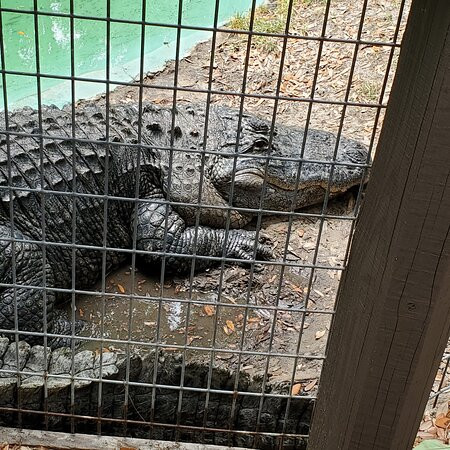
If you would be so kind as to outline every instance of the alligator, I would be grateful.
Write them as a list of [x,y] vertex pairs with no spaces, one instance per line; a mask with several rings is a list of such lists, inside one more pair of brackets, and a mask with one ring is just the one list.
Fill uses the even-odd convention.
[[[195,256],[195,269],[202,270],[226,257],[232,261],[267,260],[273,257],[270,243],[265,235],[242,229],[259,212],[293,211],[323,201],[326,192],[335,196],[362,182],[367,172],[368,149],[359,142],[342,137],[336,150],[336,135],[311,129],[305,134],[301,128],[277,125],[274,129],[269,121],[222,106],[179,106],[175,109],[160,107],[153,104],[111,106],[108,112],[95,102],[87,102],[74,108],[43,107],[40,111],[24,108],[0,117],[6,128],[0,137],[0,332],[23,331],[30,343],[42,343],[43,330],[51,334],[48,342],[53,348],[68,344],[64,336],[73,332],[71,322],[55,311],[54,305],[76,290],[91,287],[102,275],[123,263],[134,248],[140,268],[150,270],[164,261],[168,271],[187,272]],[[203,129],[207,118],[207,133]]]
[[[281,448],[277,442],[277,434],[285,433],[283,449],[305,449],[313,407],[313,402],[306,391],[289,399],[290,390],[289,383],[269,381],[263,385],[262,379],[243,372],[239,373],[190,361],[183,362],[181,355],[166,351],[126,352],[122,349],[97,351],[83,350],[74,354],[70,348],[65,347],[54,350],[38,345],[31,346],[25,341],[9,343],[8,338],[0,338],[0,427],[4,426],[98,434],[100,422],[102,433],[123,436],[215,444],[267,449]],[[210,386],[209,397],[201,391]],[[181,385],[183,379],[183,391],[173,388]],[[258,439],[254,433],[257,429],[261,434]],[[266,394],[261,400],[262,391]],[[123,380],[129,380],[128,386]]]

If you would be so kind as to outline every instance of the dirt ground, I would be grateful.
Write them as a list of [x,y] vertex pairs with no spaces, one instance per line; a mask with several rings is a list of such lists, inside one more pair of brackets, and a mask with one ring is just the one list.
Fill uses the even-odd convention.
[[[132,305],[127,301],[107,297],[105,301],[79,298],[78,314],[91,323],[90,334],[100,336],[102,329],[107,338],[158,339],[168,345],[187,343],[191,347],[184,356],[220,366],[239,369],[263,376],[267,373],[272,380],[293,381],[295,391],[312,395],[316,392],[338,285],[352,229],[352,223],[358,196],[357,190],[330,202],[325,213],[347,218],[321,220],[315,217],[264,217],[260,228],[273,239],[277,261],[290,264],[283,269],[273,264],[254,272],[242,267],[226,266],[183,278],[149,278],[126,267],[107,278],[107,291],[114,293],[130,293],[134,284],[136,294],[147,296],[150,300],[135,300]],[[343,134],[375,147],[384,113],[376,104],[387,102],[399,50],[372,43],[393,41],[400,8],[400,1],[373,0],[368,3],[361,39],[369,42],[359,47],[354,67],[355,44],[326,41],[321,49],[322,55],[316,82],[314,76],[319,45],[317,40],[288,39],[277,112],[277,122],[303,127],[310,113],[310,127],[337,132],[344,112]],[[247,36],[218,32],[210,78],[211,41],[198,44],[189,55],[178,63],[169,62],[162,71],[147,74],[144,79],[143,99],[170,106],[175,92],[177,103],[207,102],[207,94],[182,89],[213,90],[210,102],[239,107],[241,97],[229,94],[243,91]],[[270,119],[273,113],[274,100],[256,97],[261,94],[272,96],[277,95],[277,83],[284,39],[259,36],[254,38],[250,48],[245,93],[257,96],[245,98],[244,109]],[[332,39],[357,39],[362,2],[332,1],[325,36]],[[290,28],[291,33],[312,37],[321,35],[326,2],[319,0],[298,0],[295,5]],[[136,102],[139,96],[139,86],[119,86],[110,93],[110,103]],[[273,2],[258,12],[263,32],[265,24],[285,20]],[[407,16],[406,11],[400,23],[398,38],[402,36]],[[323,207],[319,205],[303,212],[320,214]],[[294,264],[321,265],[320,269],[301,268]],[[225,351],[240,349],[247,351],[242,357]],[[200,350],[212,346],[220,351],[213,353]],[[283,356],[288,353],[306,356],[296,359]],[[180,301],[157,301],[160,296]],[[259,352],[273,352],[269,360]],[[316,101],[309,111],[311,94]],[[106,96],[102,94],[97,100],[104,104]],[[173,90],[176,71],[178,89]],[[341,105],[346,101],[364,105]],[[274,307],[281,307],[282,311],[274,313]],[[383,92],[383,79],[388,80]],[[390,70],[386,73],[391,58]]]

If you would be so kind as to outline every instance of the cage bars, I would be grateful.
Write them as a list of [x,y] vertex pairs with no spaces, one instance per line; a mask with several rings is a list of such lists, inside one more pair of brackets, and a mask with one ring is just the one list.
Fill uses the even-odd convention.
[[[340,165],[371,168],[370,159],[364,164],[338,162],[336,157],[348,107],[376,109],[369,147],[373,150],[380,115],[385,108],[384,97],[395,52],[399,47],[398,39],[405,0],[398,7],[398,19],[392,41],[380,41],[361,38],[368,0],[362,0],[359,27],[355,38],[327,37],[327,27],[333,0],[326,0],[320,35],[297,34],[290,31],[290,19],[295,7],[294,0],[289,0],[283,34],[254,30],[257,7],[256,0],[252,0],[249,13],[249,30],[234,30],[218,26],[220,0],[215,1],[213,26],[206,27],[183,24],[183,0],[178,2],[176,23],[160,23],[147,16],[147,2],[143,0],[141,6],[141,20],[111,18],[111,0],[107,0],[105,17],[86,16],[74,13],[74,0],[70,0],[70,13],[39,11],[37,0],[33,0],[33,10],[22,10],[0,6],[0,35],[4,37],[3,14],[11,12],[33,15],[36,68],[32,71],[8,69],[5,63],[4,39],[0,39],[1,73],[5,121],[5,128],[1,130],[9,153],[10,139],[21,136],[39,140],[41,156],[41,185],[39,191],[41,205],[42,240],[21,239],[19,243],[40,246],[43,250],[43,286],[20,286],[20,288],[41,291],[43,296],[68,293],[71,297],[72,337],[72,366],[69,414],[50,411],[47,400],[47,379],[65,377],[46,373],[44,388],[44,411],[31,411],[23,408],[19,398],[17,408],[0,406],[2,412],[18,412],[19,424],[23,413],[42,415],[48,429],[50,417],[59,416],[69,418],[72,432],[77,432],[76,422],[86,420],[96,423],[97,434],[103,434],[105,422],[121,423],[125,435],[129,425],[144,425],[151,438],[156,428],[172,428],[174,440],[180,440],[184,431],[226,431],[231,446],[234,436],[246,434],[253,436],[253,444],[258,447],[266,436],[276,437],[277,447],[282,448],[287,439],[308,435],[287,433],[287,423],[291,408],[298,361],[302,359],[324,361],[326,355],[303,352],[302,341],[307,315],[324,314],[332,318],[336,310],[311,307],[311,296],[316,270],[344,270],[347,258],[348,245],[343,265],[319,263],[319,249],[325,221],[329,219],[349,221],[352,233],[361,200],[362,182],[359,187],[354,210],[348,215],[329,213],[328,207],[332,177],[336,167]],[[206,159],[211,154],[231,155],[236,170],[242,120],[247,99],[271,100],[273,107],[270,121],[269,148],[272,144],[280,102],[288,101],[306,104],[305,134],[298,158],[293,159],[298,165],[296,181],[298,187],[304,163],[323,163],[331,168],[321,212],[297,211],[273,211],[263,207],[263,201],[251,209],[233,206],[231,199],[227,206],[205,204],[202,197]],[[139,207],[150,202],[166,206],[163,247],[167,247],[169,207],[196,207],[194,243],[198,240],[197,231],[202,207],[226,211],[225,241],[231,228],[231,211],[256,214],[256,242],[261,231],[263,214],[276,214],[288,220],[287,234],[281,259],[274,261],[259,261],[256,257],[256,244],[250,261],[249,280],[245,290],[243,303],[231,304],[224,301],[224,271],[226,263],[239,263],[240,259],[221,256],[186,255],[163,251],[142,251],[137,248],[137,212]],[[45,187],[43,163],[42,99],[42,79],[55,79],[71,82],[72,131],[66,136],[51,136],[52,139],[70,140],[72,144],[73,171],[72,192],[62,192]],[[110,123],[111,85],[133,87],[138,89],[137,116],[142,118],[144,97],[147,90],[164,90],[172,93],[170,146],[165,147],[154,146],[146,140],[140,119],[137,124],[138,142],[125,144],[110,141],[114,126]],[[118,198],[109,191],[109,149],[121,145],[135,155],[137,176],[139,180],[143,148],[169,153],[169,174],[167,196],[164,200],[140,198],[140,184],[136,183],[135,196]],[[192,305],[210,305],[211,301],[193,298],[196,261],[213,260],[221,267],[211,345],[189,345],[189,331]],[[70,76],[41,73],[39,47],[39,21],[41,17],[67,18],[70,23]],[[172,85],[150,84],[144,79],[145,35],[147,27],[163,27],[176,31],[175,65]],[[100,376],[95,379],[75,375],[74,370],[75,342],[100,343],[100,350],[104,345],[125,344],[127,359],[124,381],[103,379],[103,351],[99,351]],[[106,28],[106,54],[105,79],[76,75],[75,24],[78,20],[103,22]],[[158,384],[159,354],[167,345],[161,335],[163,303],[173,304],[178,303],[186,307],[182,344],[170,344],[182,354],[179,385]],[[181,86],[178,81],[182,32],[186,30],[210,32],[212,36],[206,89]],[[36,76],[39,117],[39,131],[33,134],[10,128],[7,90],[7,76]],[[386,47],[390,51],[385,73],[377,101],[350,101],[350,95],[359,49],[365,46]],[[111,24],[128,24],[140,27],[140,62],[137,83],[111,79]],[[324,44],[354,45],[350,71],[343,100],[318,97],[316,91]],[[213,84],[217,40],[220,33],[241,35],[247,37],[241,88],[235,91],[214,89]],[[78,82],[101,83],[105,85],[105,143],[76,133],[76,86]],[[289,44],[292,40],[318,43],[317,56],[309,96],[284,95],[281,90]],[[247,83],[254,38],[258,36],[282,40],[282,46],[274,93],[248,93]],[[314,161],[303,158],[313,109],[328,105],[342,108],[332,161]],[[236,97],[239,101],[239,117],[234,152],[215,152],[207,149],[209,113],[213,98]],[[175,141],[176,112],[179,92],[205,95],[206,103],[202,146],[198,149],[178,148]],[[76,192],[77,144],[105,145],[107,149],[104,169],[106,174],[102,194]],[[200,155],[201,176],[196,204],[172,201],[170,194],[173,158],[177,151]],[[69,197],[73,205],[71,243],[53,242],[46,237],[45,200],[48,195]],[[77,202],[84,199],[103,203],[103,239],[99,245],[84,245],[77,241]],[[133,223],[131,248],[116,248],[108,243],[108,204],[114,201],[130,202],[135,210]],[[288,261],[286,257],[294,222],[298,217],[318,220],[319,228],[311,261]],[[101,337],[77,336],[75,328],[76,295],[101,295]],[[47,249],[54,247],[69,249],[72,256],[72,286],[66,289],[47,286],[45,267]],[[145,253],[161,257],[159,295],[143,296],[136,292],[136,258]],[[109,252],[119,252],[131,256],[131,293],[107,293],[107,256]],[[100,251],[102,277],[100,290],[76,288],[76,254],[83,251]],[[191,259],[187,298],[176,298],[165,293],[166,265],[168,255]],[[251,296],[256,264],[280,268],[273,305],[254,305]],[[250,311],[257,309],[271,315],[268,350],[255,352],[244,348]],[[106,296],[128,301],[127,339],[123,340],[105,336]],[[273,349],[278,315],[283,312],[302,314],[295,350],[284,353]],[[290,307],[281,304],[281,292],[285,271],[292,268],[309,272],[304,304]],[[135,321],[133,306],[136,301],[146,301],[157,306],[156,334],[150,343],[133,338],[132,332]],[[217,341],[221,311],[243,309],[243,322],[238,348],[230,348]],[[264,359],[264,373],[260,392],[245,392],[239,386],[244,357],[256,354]],[[132,346],[155,351],[152,382],[144,383],[130,379]],[[75,413],[76,397],[75,384],[79,381],[98,381],[97,415],[85,416]],[[205,387],[188,386],[185,379],[187,358],[193,349],[208,354],[209,366]],[[229,390],[214,388],[212,383],[216,356],[219,352],[237,355],[233,385]],[[291,360],[293,370],[288,375],[288,387],[285,393],[266,392],[271,359],[275,357]],[[103,417],[104,386],[122,384],[125,388],[122,419]],[[158,392],[163,389],[177,391],[178,397],[173,424],[161,424],[154,419]],[[272,433],[264,430],[262,421],[264,403],[267,398],[286,400],[283,423],[278,431]],[[227,428],[215,428],[207,424],[212,395],[226,395],[232,397]],[[185,393],[198,393],[205,397],[201,426],[185,426],[182,416]],[[130,419],[130,388],[151,388],[149,420]],[[254,430],[243,431],[235,428],[238,404],[246,397],[256,398],[258,402]],[[0,330],[3,334],[13,334],[18,355],[19,333],[43,338],[45,346],[49,338],[65,337],[57,333],[48,333],[46,321],[42,332],[19,332],[17,305],[14,330]],[[8,162],[9,186],[0,187],[0,191],[35,192],[33,188],[12,186],[10,161]],[[15,248],[13,202],[10,202],[11,237],[3,240]],[[13,270],[12,283],[0,283],[0,288],[10,287],[17,288],[13,250]],[[17,355],[15,373],[18,379],[31,374],[20,369]],[[228,197],[233,198],[235,179],[235,169]],[[261,155],[267,173],[269,158]],[[315,399],[315,395],[303,394],[304,400]],[[267,181],[265,177],[261,191],[266,191]],[[0,368],[0,375],[12,372]],[[282,157],[270,157],[275,160],[290,160]]]

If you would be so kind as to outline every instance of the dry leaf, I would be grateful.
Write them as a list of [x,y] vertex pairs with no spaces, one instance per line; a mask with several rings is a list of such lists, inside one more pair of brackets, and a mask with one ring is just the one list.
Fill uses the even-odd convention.
[[295,396],[299,394],[300,393],[302,388],[302,384],[300,383],[296,383],[298,384],[294,384],[291,391],[291,395]]
[[286,284],[288,284],[294,292],[296,292],[300,294],[303,294],[303,288],[292,283],[287,281]]
[[427,431],[433,426],[433,422],[431,420],[427,420],[427,421],[422,422],[419,428],[420,431]]
[[81,308],[79,308],[79,316],[82,318],[84,315],[84,310]]
[[221,360],[228,360],[234,357],[232,356],[234,355],[228,355],[224,356],[220,355],[217,355],[217,358]]
[[225,333],[227,335],[229,335],[233,333],[233,331],[229,329],[225,324],[223,327],[224,334]]
[[273,275],[268,281],[268,283],[272,283],[276,280],[277,276],[278,275]]
[[325,335],[326,331],[327,330],[323,330],[321,331],[317,331],[315,335],[315,339],[317,340],[321,338]]
[[117,284],[117,287],[120,293],[124,294],[126,292],[124,287],[120,284]]
[[202,338],[202,336],[198,336],[198,335],[196,336],[189,336],[187,342],[188,340],[188,345],[189,345],[195,340],[203,339]]
[[423,440],[434,439],[436,438],[436,435],[432,433],[424,432],[420,431],[417,433],[417,437]]
[[450,424],[450,418],[445,416],[441,417],[436,418],[435,423],[435,425],[436,427],[446,429]]
[[307,392],[314,388],[315,387],[318,381],[318,379],[315,379],[310,382],[304,387],[304,391]]
[[226,320],[226,324],[228,328],[232,331],[235,331],[235,327],[233,322],[230,320]]
[[156,324],[156,322],[148,321],[144,321],[144,325],[147,326],[155,326]]
[[445,429],[441,428],[436,428],[438,438],[444,441],[446,438],[446,434],[447,434]]
[[213,316],[215,313],[215,308],[213,306],[209,305],[204,305],[203,309],[204,313],[208,316]]
[[288,81],[294,78],[294,74],[291,72],[287,72],[284,77],[285,80]]
[[250,317],[252,318],[248,318],[247,323],[255,323],[260,321],[260,318],[256,317]]
[[176,285],[174,290],[175,294],[177,294],[181,292],[182,292],[182,286],[180,285]]

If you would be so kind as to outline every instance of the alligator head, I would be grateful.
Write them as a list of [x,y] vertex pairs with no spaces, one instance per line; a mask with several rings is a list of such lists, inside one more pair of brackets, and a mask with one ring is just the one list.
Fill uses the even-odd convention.
[[322,202],[327,192],[332,197],[344,192],[353,186],[360,184],[362,179],[367,182],[368,173],[367,164],[370,160],[368,156],[368,149],[357,141],[341,137],[337,151],[336,147],[337,137],[332,133],[309,129],[304,143],[304,133],[302,129],[285,126],[277,126],[274,131],[272,141],[269,146],[270,132],[270,122],[246,116],[243,121],[241,129],[241,137],[237,147],[229,143],[226,148],[229,155],[223,151],[213,159],[209,169],[209,175],[211,180],[224,197],[230,200],[230,189],[233,184],[232,204],[237,207],[250,208],[260,208],[271,210],[290,211]]

